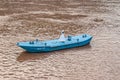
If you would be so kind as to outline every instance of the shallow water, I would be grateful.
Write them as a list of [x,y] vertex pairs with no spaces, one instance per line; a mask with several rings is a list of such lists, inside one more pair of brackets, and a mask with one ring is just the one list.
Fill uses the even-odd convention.
[[[103,0],[99,1],[91,0],[54,0],[49,1],[49,0],[12,0],[1,0],[0,3],[0,46],[1,44],[0,51],[0,79],[3,80],[119,80],[120,78],[120,41],[120,11],[119,6],[120,8],[120,0]],[[71,49],[56,51],[47,53],[33,54],[28,53],[16,46],[16,42],[21,41],[32,40],[37,38],[41,40],[51,39],[59,37],[61,30],[65,30],[67,36],[68,34],[77,35],[83,33],[87,33],[93,35],[93,39],[90,45],[85,46]]]

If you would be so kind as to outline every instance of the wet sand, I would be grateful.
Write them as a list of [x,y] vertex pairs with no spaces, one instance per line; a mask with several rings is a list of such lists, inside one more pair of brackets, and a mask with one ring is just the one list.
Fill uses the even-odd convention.
[[[0,51],[0,80],[120,80],[120,4],[120,0],[102,0],[98,1],[92,0],[33,0],[1,0],[0,3],[0,46],[1,44]],[[57,51],[46,53],[31,54],[26,52],[22,49],[16,46],[17,41],[22,41],[33,40],[37,38],[41,40],[52,39],[59,37],[60,33],[64,29],[67,37],[68,34],[77,35],[83,33],[87,33],[93,35],[93,39],[90,45],[85,46],[71,49]]]

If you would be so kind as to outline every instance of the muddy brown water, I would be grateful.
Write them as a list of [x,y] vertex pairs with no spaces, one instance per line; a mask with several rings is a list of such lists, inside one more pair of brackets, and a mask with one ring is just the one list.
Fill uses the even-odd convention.
[[[0,3],[0,60],[0,80],[120,80],[120,4],[120,0],[33,0],[1,0]],[[83,47],[78,47],[76,48],[57,51],[46,53],[31,54],[26,52],[22,49],[16,46],[17,41],[22,41],[33,40],[37,38],[41,40],[51,39],[58,38],[60,34],[61,30],[65,30],[66,36],[69,34],[73,35],[77,35],[83,33],[87,33],[93,35],[93,39],[90,44]]]

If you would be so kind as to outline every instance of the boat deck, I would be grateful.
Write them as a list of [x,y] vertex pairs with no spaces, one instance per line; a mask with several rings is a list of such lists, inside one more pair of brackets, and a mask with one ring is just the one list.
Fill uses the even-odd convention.
[[[69,41],[67,36],[66,39],[64,42],[59,41],[59,39],[50,40],[40,41],[35,41],[37,40],[33,41],[32,42],[34,43],[30,43],[30,41],[26,42],[20,42],[19,45],[33,47],[33,46],[36,47],[53,47],[65,45],[71,45],[69,44],[79,43],[87,40],[91,38],[91,36],[87,34],[81,34],[83,35],[74,36],[73,35],[70,41]],[[85,35],[85,36],[84,37],[84,35]]]

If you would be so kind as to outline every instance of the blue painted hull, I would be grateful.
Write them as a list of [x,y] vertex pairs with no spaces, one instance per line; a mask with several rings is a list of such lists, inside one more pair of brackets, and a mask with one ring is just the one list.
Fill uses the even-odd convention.
[[68,38],[66,38],[66,41],[62,42],[57,39],[44,41],[40,41],[36,40],[31,42],[32,41],[22,42],[18,42],[17,45],[18,46],[29,52],[33,53],[46,52],[54,51],[59,50],[71,48],[82,46],[89,44],[92,38],[92,36],[85,34],[81,34],[83,35],[73,36],[72,36],[71,40],[68,40]]

